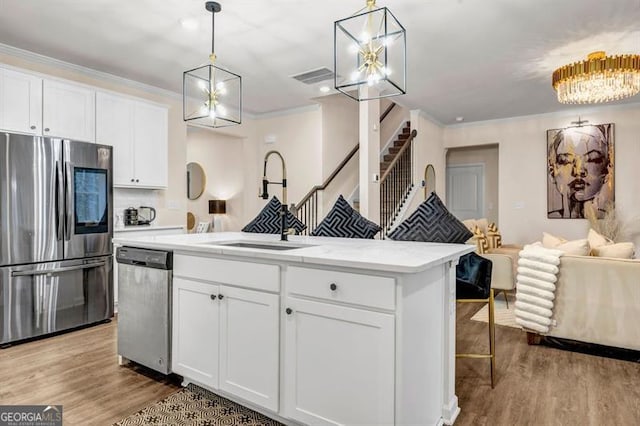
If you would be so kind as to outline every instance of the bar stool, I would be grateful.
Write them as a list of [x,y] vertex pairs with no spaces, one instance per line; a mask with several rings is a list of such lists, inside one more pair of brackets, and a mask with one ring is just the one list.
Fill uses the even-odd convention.
[[464,353],[456,354],[456,358],[490,359],[491,388],[495,388],[495,329],[494,306],[494,291],[491,287],[491,281],[492,265],[491,261],[474,253],[470,253],[461,257],[459,263],[456,268],[456,301],[462,303],[488,303],[489,315],[488,322],[489,334],[489,353]]

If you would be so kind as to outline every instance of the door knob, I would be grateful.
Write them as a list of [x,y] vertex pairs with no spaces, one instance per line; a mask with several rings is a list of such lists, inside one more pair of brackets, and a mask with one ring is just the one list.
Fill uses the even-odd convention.
[[337,289],[337,285],[335,283],[331,283],[330,286],[330,290],[332,291],[336,291]]
[[211,300],[215,300],[217,296],[213,294],[211,295],[210,296]]
[[292,310],[291,308],[286,308],[285,312],[286,312],[287,315],[291,315],[293,311]]

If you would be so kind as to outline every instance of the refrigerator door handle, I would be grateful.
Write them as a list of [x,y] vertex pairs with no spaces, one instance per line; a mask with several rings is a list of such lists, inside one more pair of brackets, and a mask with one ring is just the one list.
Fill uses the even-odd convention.
[[64,206],[64,189],[63,180],[64,180],[62,168],[59,162],[56,162],[56,206],[57,210],[56,219],[57,239],[62,241],[64,230],[64,217],[65,213]]
[[106,261],[99,262],[79,265],[75,266],[55,268],[51,269],[40,270],[20,271],[13,271],[11,274],[12,277],[29,276],[41,275],[54,274],[79,270],[96,268],[100,267],[105,266]]
[[66,202],[65,227],[65,240],[69,241],[71,238],[71,231],[73,220],[73,214],[75,207],[73,202],[72,191],[72,166],[70,162],[65,162],[65,180]]

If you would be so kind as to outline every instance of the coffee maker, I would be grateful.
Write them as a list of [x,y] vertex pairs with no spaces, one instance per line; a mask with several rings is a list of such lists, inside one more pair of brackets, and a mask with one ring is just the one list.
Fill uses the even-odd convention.
[[134,226],[139,224],[138,214],[138,210],[132,207],[131,207],[124,210],[124,225],[127,226]]

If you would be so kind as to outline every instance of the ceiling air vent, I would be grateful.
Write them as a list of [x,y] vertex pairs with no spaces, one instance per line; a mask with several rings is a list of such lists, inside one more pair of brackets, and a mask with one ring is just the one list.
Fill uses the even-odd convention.
[[334,72],[325,67],[313,70],[296,75],[291,77],[303,83],[311,85],[323,81],[330,80],[334,78]]

